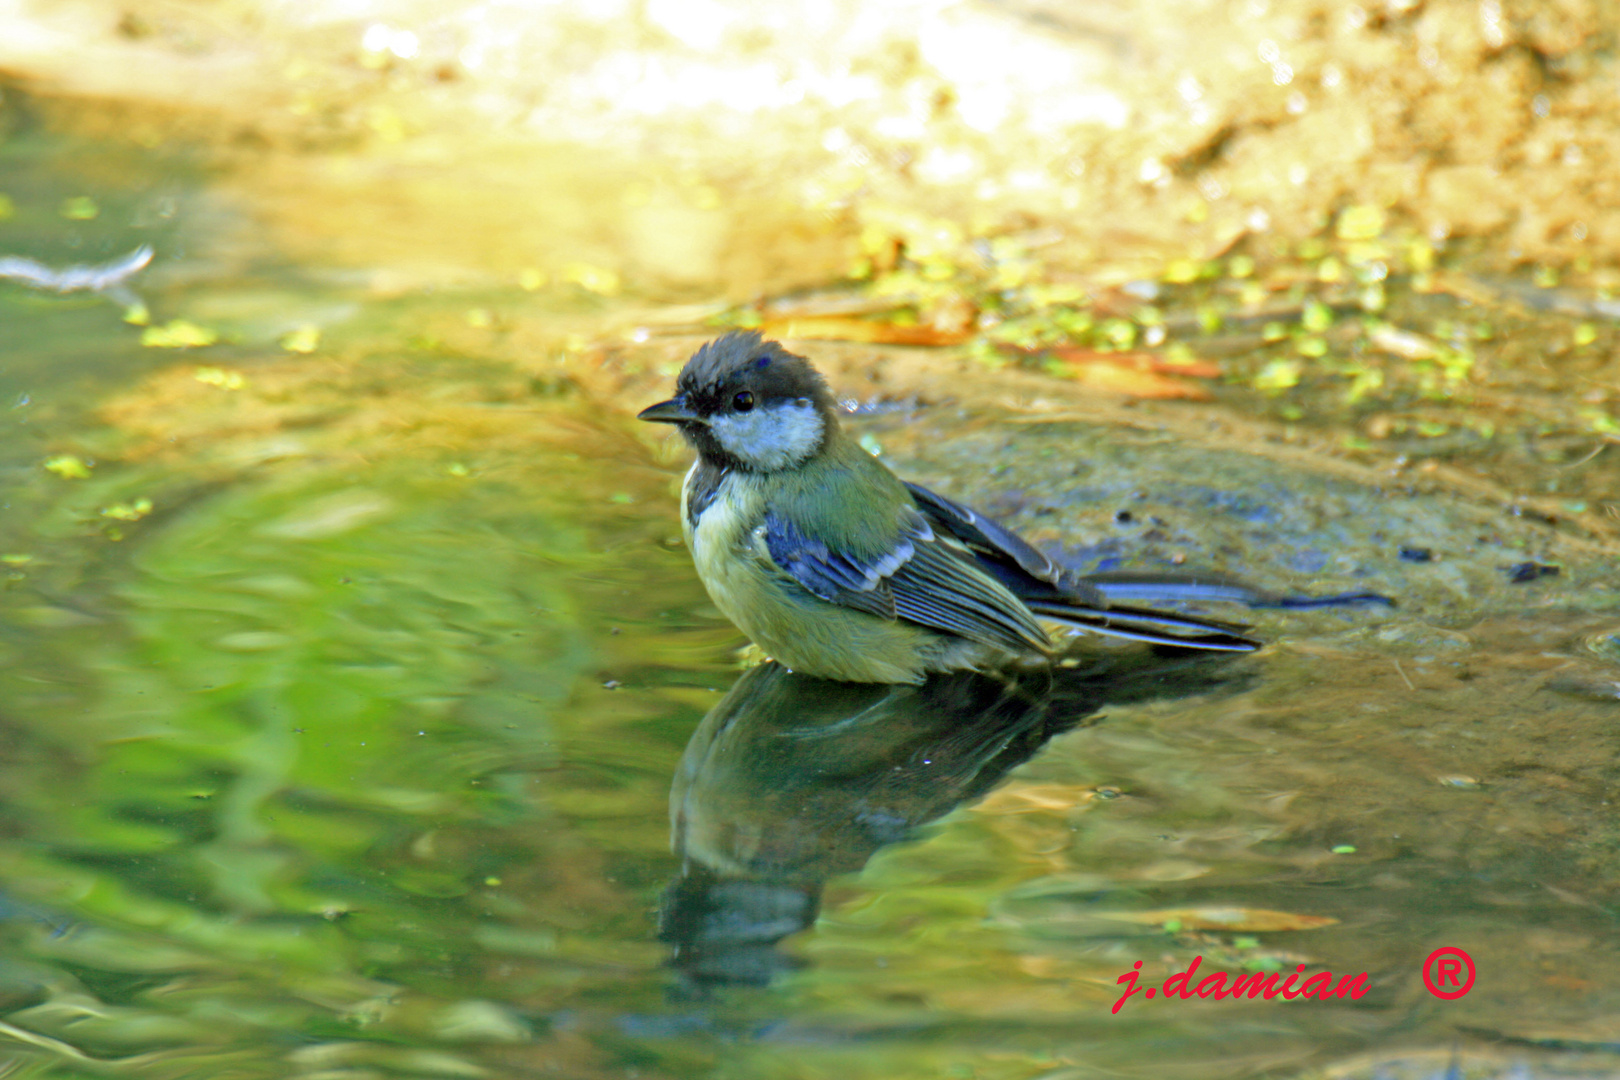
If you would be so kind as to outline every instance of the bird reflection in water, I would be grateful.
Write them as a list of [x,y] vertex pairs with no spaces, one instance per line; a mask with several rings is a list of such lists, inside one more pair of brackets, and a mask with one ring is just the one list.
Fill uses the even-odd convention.
[[672,964],[689,992],[726,984],[762,985],[796,964],[775,945],[815,921],[825,880],[859,870],[876,851],[987,792],[1053,737],[1090,721],[1106,705],[1189,696],[1232,684],[1237,672],[1231,658],[1133,653],[1099,657],[1091,667],[991,676],[968,671],[933,676],[921,685],[873,685],[822,680],[769,663],[747,671],[699,725],[686,747],[671,788],[672,846],[683,862],[680,875],[664,891],[659,912],[659,938],[673,946]]

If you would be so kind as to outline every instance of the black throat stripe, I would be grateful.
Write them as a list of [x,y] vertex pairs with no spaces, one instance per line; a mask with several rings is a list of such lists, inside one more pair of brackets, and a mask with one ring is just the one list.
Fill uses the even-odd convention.
[[689,525],[695,528],[701,515],[713,502],[720,486],[727,474],[728,470],[701,457],[688,483],[687,498],[687,518]]

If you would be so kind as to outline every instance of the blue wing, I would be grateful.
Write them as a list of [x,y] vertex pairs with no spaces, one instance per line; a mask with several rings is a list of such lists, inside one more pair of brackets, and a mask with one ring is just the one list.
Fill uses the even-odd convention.
[[1028,609],[1000,584],[980,570],[967,550],[936,537],[926,518],[909,508],[894,541],[882,552],[869,558],[830,549],[826,544],[806,537],[790,518],[773,510],[765,516],[766,542],[771,559],[808,591],[824,600],[887,618],[898,618],[1012,651],[1050,652],[1050,641]]
[[913,483],[904,482],[932,529],[962,544],[979,569],[1002,584],[1036,615],[1106,635],[1161,644],[1227,651],[1249,651],[1258,643],[1242,635],[1242,625],[1200,616],[1122,605],[1120,599],[1200,600],[1205,599],[1235,599],[1252,603],[1258,595],[1242,586],[1220,587],[1188,576],[1158,575],[1151,578],[1135,575],[1083,577],[1061,567],[1010,530],[966,506]]
[[914,555],[916,533],[904,530],[895,545],[879,559],[859,560],[829,549],[827,544],[807,538],[789,518],[773,511],[765,517],[767,549],[773,562],[809,591],[824,600],[892,619],[898,615],[886,578]]

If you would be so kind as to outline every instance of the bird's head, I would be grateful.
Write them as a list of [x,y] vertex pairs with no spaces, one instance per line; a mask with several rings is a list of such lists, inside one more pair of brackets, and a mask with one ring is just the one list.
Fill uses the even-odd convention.
[[837,425],[835,401],[823,378],[806,359],[788,352],[777,342],[765,341],[757,331],[732,331],[702,346],[688,361],[677,378],[677,396],[641,411],[639,419],[676,424],[702,457],[718,465],[756,472],[772,472],[795,468],[820,452]]

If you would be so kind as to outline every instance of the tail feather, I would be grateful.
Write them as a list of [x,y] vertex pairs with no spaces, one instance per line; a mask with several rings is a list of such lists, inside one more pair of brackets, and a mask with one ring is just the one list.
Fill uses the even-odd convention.
[[1076,580],[1097,591],[1110,602],[1117,600],[1143,601],[1152,603],[1175,602],[1223,602],[1240,603],[1252,608],[1305,609],[1362,604],[1378,604],[1390,607],[1396,606],[1394,599],[1369,591],[1344,593],[1321,597],[1292,596],[1259,590],[1236,580],[1213,574],[1120,572],[1116,571],[1077,576]]
[[[1100,611],[1109,618],[1159,625],[1171,630],[1189,630],[1195,632],[1219,631],[1238,634],[1249,629],[1249,624],[1160,609],[1111,604]],[[1072,607],[1081,606],[1071,604],[1066,606]]]
[[1058,601],[1032,600],[1025,603],[1038,616],[1103,635],[1170,646],[1205,650],[1243,652],[1257,650],[1261,643],[1237,632],[1245,628],[1238,624],[1145,609],[1125,608],[1096,609]]

